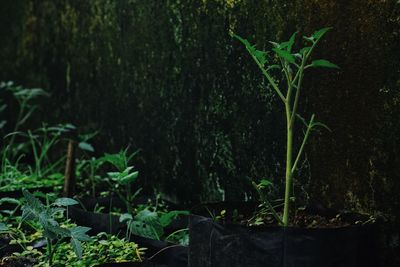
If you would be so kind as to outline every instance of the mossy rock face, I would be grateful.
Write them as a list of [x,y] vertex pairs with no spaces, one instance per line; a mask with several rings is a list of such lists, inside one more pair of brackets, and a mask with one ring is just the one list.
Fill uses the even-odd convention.
[[97,146],[99,150],[116,150],[129,143],[134,147],[141,148],[143,184],[153,186],[182,201],[198,200],[243,199],[252,192],[248,180],[268,177],[275,181],[277,194],[282,181],[284,150],[284,128],[280,103],[266,87],[260,73],[243,48],[228,36],[229,29],[257,43],[257,47],[268,47],[268,40],[284,40],[297,30],[301,34],[308,34],[321,27],[330,26],[334,28],[319,46],[314,56],[331,60],[340,66],[340,71],[312,70],[305,81],[304,115],[315,113],[319,121],[326,123],[333,131],[315,134],[307,150],[307,159],[297,180],[298,191],[307,190],[311,198],[333,207],[393,213],[400,208],[399,188],[399,141],[400,37],[400,4],[396,1],[359,0],[345,1],[315,0],[311,1],[189,0],[150,1],[132,0],[55,1],[3,0],[1,5],[6,15],[1,18],[0,33],[3,37],[0,47],[0,79],[14,80],[27,86],[41,86],[52,92],[52,98],[42,107],[48,121],[67,122],[102,131]]

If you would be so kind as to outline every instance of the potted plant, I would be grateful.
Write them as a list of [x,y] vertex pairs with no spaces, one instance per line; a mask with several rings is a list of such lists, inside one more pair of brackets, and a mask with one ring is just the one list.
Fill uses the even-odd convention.
[[[306,267],[321,266],[376,266],[376,255],[374,239],[370,234],[372,217],[353,214],[339,214],[333,211],[325,211],[324,214],[313,213],[308,210],[299,211],[294,209],[292,204],[294,200],[293,187],[293,179],[311,132],[318,127],[329,129],[326,125],[316,121],[314,113],[308,121],[299,114],[299,101],[302,89],[304,75],[309,68],[338,68],[338,66],[325,59],[311,59],[311,55],[322,38],[331,28],[324,28],[315,32],[310,36],[304,36],[305,46],[297,51],[294,50],[297,32],[293,34],[288,41],[280,43],[272,42],[272,51],[268,52],[259,50],[245,39],[234,34],[230,34],[242,43],[258,66],[269,85],[276,94],[284,106],[286,125],[286,154],[285,189],[283,205],[283,210],[276,209],[273,202],[268,199],[265,189],[271,185],[271,181],[264,179],[258,183],[252,182],[259,195],[261,204],[253,216],[242,218],[238,215],[227,218],[221,223],[209,218],[192,215],[190,223],[190,230],[189,267],[220,266],[277,266],[281,267],[298,266]],[[304,125],[305,129],[303,138],[300,146],[296,148],[294,144],[295,128],[298,124]],[[217,218],[222,219],[227,216],[227,211],[223,210]]]

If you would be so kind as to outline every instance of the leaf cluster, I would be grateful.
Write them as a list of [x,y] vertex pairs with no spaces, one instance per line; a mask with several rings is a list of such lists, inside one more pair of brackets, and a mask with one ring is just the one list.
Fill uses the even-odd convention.
[[[33,221],[37,223],[43,231],[43,235],[51,245],[52,241],[57,241],[57,243],[66,238],[70,238],[70,243],[75,253],[78,257],[82,257],[82,247],[81,242],[86,241],[90,241],[91,239],[86,233],[91,229],[87,227],[76,226],[69,228],[61,227],[59,223],[56,219],[58,214],[65,212],[65,207],[78,204],[78,202],[70,198],[60,198],[50,205],[44,205],[43,203],[27,190],[23,190],[24,199],[25,203],[22,207],[22,222]],[[47,252],[51,254],[51,251]]]

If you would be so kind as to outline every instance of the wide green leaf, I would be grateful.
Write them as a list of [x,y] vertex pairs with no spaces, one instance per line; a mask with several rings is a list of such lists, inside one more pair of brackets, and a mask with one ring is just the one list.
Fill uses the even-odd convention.
[[311,66],[314,67],[322,67],[331,68],[335,68],[339,69],[339,67],[335,64],[334,64],[327,60],[323,59],[318,59],[320,60],[316,60],[312,61],[312,62]]

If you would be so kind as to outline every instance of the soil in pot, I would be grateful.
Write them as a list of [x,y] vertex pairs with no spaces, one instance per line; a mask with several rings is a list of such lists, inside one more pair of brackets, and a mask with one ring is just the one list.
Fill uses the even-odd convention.
[[[378,266],[377,250],[377,228],[375,224],[362,225],[355,223],[363,219],[357,214],[348,214],[339,218],[335,216],[329,217],[324,214],[311,214],[299,213],[295,221],[299,226],[284,227],[269,225],[247,227],[243,225],[231,223],[235,218],[225,218],[224,223],[219,223],[207,217],[193,215],[190,219],[190,228],[189,267],[222,267],[227,266],[245,267],[249,266],[256,267],[260,266],[277,267],[359,267]],[[229,211],[235,210],[231,207],[225,208]],[[221,214],[217,210],[214,214]]]

